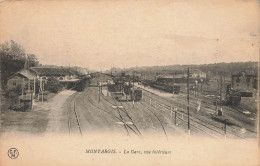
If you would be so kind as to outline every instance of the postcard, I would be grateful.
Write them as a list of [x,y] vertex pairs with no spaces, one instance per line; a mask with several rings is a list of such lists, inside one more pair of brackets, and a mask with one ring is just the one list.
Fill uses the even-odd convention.
[[206,165],[227,166],[256,166],[260,164],[259,149],[259,1],[253,0],[128,0],[91,0],[15,1],[1,0],[0,5],[0,30],[1,76],[0,165],[10,166],[47,165],[92,165],[96,166],[111,165],[130,166],[134,165],[169,166],[175,165],[186,166],[202,166]]

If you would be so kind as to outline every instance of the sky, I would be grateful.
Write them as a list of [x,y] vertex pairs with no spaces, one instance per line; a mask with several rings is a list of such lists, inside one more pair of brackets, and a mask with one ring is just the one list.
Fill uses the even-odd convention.
[[113,67],[124,68],[140,66],[148,66],[182,64],[202,64],[224,62],[234,62],[259,61],[259,5],[257,1],[249,0],[178,0],[120,0],[58,1],[2,1],[0,4],[0,42],[2,43],[9,40],[13,40],[22,45],[28,53],[34,53],[42,64],[72,66],[76,65],[94,70],[105,70]]

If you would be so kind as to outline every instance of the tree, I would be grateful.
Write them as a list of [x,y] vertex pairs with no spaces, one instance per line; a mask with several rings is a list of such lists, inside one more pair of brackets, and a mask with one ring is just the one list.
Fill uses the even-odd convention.
[[39,62],[38,63],[37,57],[33,54],[29,54],[28,56],[28,60],[26,60],[26,53],[23,47],[14,41],[12,39],[10,42],[6,42],[2,44],[0,44],[0,51],[1,57],[0,55],[1,69],[1,84],[2,86],[6,84],[8,78],[18,71],[22,69],[26,66],[26,61],[27,63],[27,67],[32,67],[37,66]]
[[49,91],[53,93],[57,93],[60,89],[61,90],[63,86],[56,78],[50,77],[50,79],[49,77],[46,85],[45,88],[48,92]]
[[7,80],[10,76],[24,67],[25,59],[25,50],[18,44],[11,40],[11,42],[6,42],[0,45],[0,51],[1,57],[0,62],[1,60],[1,77],[2,85],[7,83]]
[[30,67],[34,67],[38,66],[39,62],[37,57],[35,56],[37,55],[31,54],[26,55],[29,57],[27,57],[28,59],[28,66]]
[[76,86],[75,84],[74,89],[78,91],[79,92],[85,91],[84,90],[90,83],[90,82],[89,78],[83,78],[83,79],[76,83]]

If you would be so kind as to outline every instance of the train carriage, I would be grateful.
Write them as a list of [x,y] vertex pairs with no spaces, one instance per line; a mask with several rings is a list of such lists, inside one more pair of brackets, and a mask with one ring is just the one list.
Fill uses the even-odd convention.
[[151,87],[162,90],[166,92],[175,93],[173,94],[178,94],[180,91],[180,86],[176,86],[175,84],[175,86],[169,85],[163,83],[155,82],[151,82],[150,85]]

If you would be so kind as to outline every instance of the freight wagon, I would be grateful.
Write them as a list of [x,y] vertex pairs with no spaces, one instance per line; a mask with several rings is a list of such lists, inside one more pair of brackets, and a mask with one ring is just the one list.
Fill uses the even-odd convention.
[[232,93],[228,94],[227,93],[227,98],[226,98],[228,106],[229,105],[231,105],[236,106],[240,104],[241,98],[241,93],[239,92],[233,91]]
[[131,90],[130,95],[131,100],[140,101],[142,98],[142,90],[138,89],[134,89],[136,90]]
[[228,86],[227,84],[226,91],[226,101],[227,105],[232,105],[236,106],[240,104],[241,99],[242,95],[240,91],[237,91],[232,89],[230,83]]

